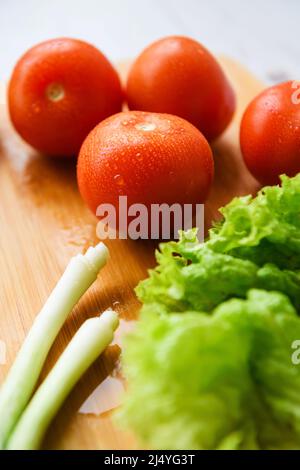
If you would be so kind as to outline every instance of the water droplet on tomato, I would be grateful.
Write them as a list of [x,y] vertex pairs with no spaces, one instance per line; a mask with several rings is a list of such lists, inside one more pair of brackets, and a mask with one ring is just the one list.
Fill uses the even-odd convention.
[[139,160],[143,159],[142,158],[142,154],[139,152],[136,153],[136,158]]
[[149,123],[145,122],[143,123],[139,123],[135,125],[135,127],[137,130],[146,131],[154,131],[152,130],[156,129],[156,125],[153,123]]
[[118,174],[114,176],[114,179],[117,185],[122,186],[125,184],[124,178],[119,174]]
[[39,105],[35,103],[35,104],[32,105],[32,108],[33,112],[37,114],[40,113],[41,109]]

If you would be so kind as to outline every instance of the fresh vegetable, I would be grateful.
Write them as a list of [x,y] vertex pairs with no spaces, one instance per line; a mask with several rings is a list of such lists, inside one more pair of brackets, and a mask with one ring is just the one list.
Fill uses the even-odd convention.
[[209,311],[226,299],[233,296],[242,297],[252,287],[281,291],[289,296],[295,307],[300,309],[300,221],[299,217],[300,197],[300,174],[293,178],[282,176],[282,186],[267,187],[262,189],[255,198],[248,196],[235,198],[221,210],[224,219],[211,230],[206,244],[198,244],[195,231],[183,234],[179,243],[161,244],[161,252],[156,254],[159,265],[155,271],[150,271],[150,277],[138,285],[137,292],[142,301],[149,305],[158,303],[165,306],[166,311],[204,310]]
[[24,140],[43,153],[56,156],[72,156],[77,154],[84,139],[93,127],[108,116],[121,111],[123,98],[119,77],[110,63],[100,51],[88,43],[78,40],[67,38],[59,38],[46,41],[32,48],[18,61],[11,78],[8,91],[8,100],[10,115],[15,128]]
[[72,258],[60,280],[52,292],[46,303],[36,318],[29,333],[24,342],[14,363],[9,372],[7,377],[0,390],[0,449],[3,449],[11,432],[29,400],[35,387],[47,355],[60,329],[74,306],[85,292],[96,279],[99,272],[106,262],[108,251],[104,244],[100,243],[95,247],[90,247],[84,255],[79,254]]
[[265,90],[252,101],[247,108],[241,121],[240,136],[241,150],[247,167],[257,180],[263,184],[276,184],[279,180],[279,176],[283,173],[293,176],[300,171],[300,106],[299,101],[295,100],[295,91],[292,80],[271,87]]
[[221,210],[224,217],[223,221],[210,231],[210,236],[206,246],[215,251],[230,254],[240,258],[251,260],[260,265],[270,262],[283,269],[293,270],[297,272],[300,268],[300,220],[299,216],[300,198],[300,174],[292,178],[281,176],[282,186],[264,187],[254,199],[249,196],[233,199],[231,203]]
[[13,432],[8,442],[7,449],[21,450],[38,449],[46,431],[50,423],[58,411],[65,399],[79,379],[95,360],[111,342],[113,338],[113,334],[119,323],[117,314],[111,310],[106,310],[100,317],[88,319],[79,329],[65,350],[52,370],[37,391],[22,415]]
[[150,278],[140,283],[136,290],[139,296],[151,309],[158,304],[165,312],[195,310],[209,312],[220,303],[231,297],[244,297],[249,289],[254,287],[269,290],[277,290],[289,296],[295,307],[300,309],[300,273],[296,271],[281,269],[270,261],[260,266],[251,261],[226,254],[214,252],[206,245],[197,243],[196,231],[182,235],[180,242],[161,245],[161,252],[156,255],[160,266],[154,271],[150,271]]
[[[295,308],[299,309],[300,291],[300,249],[299,228],[300,174],[293,178],[282,176],[282,186],[266,187],[254,198],[250,196],[236,198],[222,210],[224,219],[211,230],[206,243],[198,243],[195,230],[182,233],[180,241],[163,244],[156,256],[159,264],[137,288],[137,295],[143,303],[141,319],[136,331],[128,337],[123,363],[129,384],[129,391],[122,414],[122,420],[133,429],[142,440],[153,447],[182,449],[241,448],[300,448],[300,370],[291,362],[292,342],[300,337],[300,320]],[[143,413],[135,412],[142,407]]]
[[187,37],[171,36],[157,41],[146,48],[135,61],[130,70],[127,83],[127,101],[130,109],[174,114],[186,119],[197,127],[209,141],[220,135],[231,121],[235,108],[235,96],[233,90],[216,59],[199,43]]
[[151,311],[143,313],[135,332],[131,333],[124,348],[124,370],[129,383],[127,397],[119,418],[129,426],[144,443],[154,448],[167,449],[241,449],[300,448],[300,369],[291,363],[291,345],[295,338],[300,338],[300,320],[287,297],[279,293],[254,290],[250,290],[246,299],[233,299],[221,304],[209,315],[199,312],[187,311],[183,314],[174,312],[168,315],[158,315]]
[[137,111],[120,113],[107,119],[94,128],[82,145],[79,156],[77,171],[79,189],[83,198],[95,214],[100,204],[112,204],[118,214],[119,202],[119,196],[127,196],[127,203],[128,207],[136,203],[142,203],[147,207],[149,215],[151,210],[151,204],[194,204],[203,202],[207,196],[212,182],[214,167],[211,149],[205,138],[196,128],[186,121],[176,116]]

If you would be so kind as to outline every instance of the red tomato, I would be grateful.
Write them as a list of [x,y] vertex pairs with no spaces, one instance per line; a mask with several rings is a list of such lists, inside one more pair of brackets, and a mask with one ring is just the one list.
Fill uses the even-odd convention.
[[103,54],[97,49],[88,43],[78,40],[66,38],[60,38],[47,41],[37,45],[28,51],[19,61],[15,67],[9,84],[8,97],[10,116],[17,131],[28,143],[40,151],[50,155],[63,156],[71,156],[77,154],[84,139],[93,127],[108,116],[121,110],[123,97],[119,78],[115,70]]
[[184,118],[196,126],[208,140],[214,139],[220,135],[231,121],[235,108],[235,95],[217,60],[199,43],[189,38],[175,36],[161,39],[147,47],[140,55],[134,63],[129,74],[127,84],[127,97],[129,109],[170,113]]
[[300,93],[294,88],[292,80],[269,88],[264,91],[253,100],[246,109],[241,122],[240,135],[240,140],[241,148],[245,163],[252,174],[261,184],[275,184],[279,182],[279,175],[284,174],[292,176],[300,172],[300,101],[299,97]]
[[119,196],[123,195],[127,197],[128,206],[137,203],[142,203],[151,211],[151,204],[174,203],[185,204],[194,204],[203,202],[207,196],[212,182],[214,169],[212,153],[209,145],[201,133],[192,125],[181,118],[172,115],[134,111],[128,111],[117,114],[100,123],[88,136],[81,147],[78,160],[77,173],[80,193],[95,215],[97,207],[101,204],[112,204],[118,211],[119,205]]

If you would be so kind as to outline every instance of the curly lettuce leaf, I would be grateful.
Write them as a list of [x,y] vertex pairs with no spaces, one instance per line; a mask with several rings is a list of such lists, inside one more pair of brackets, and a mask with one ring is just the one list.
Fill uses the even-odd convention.
[[234,198],[228,205],[221,209],[224,219],[222,223],[211,229],[207,243],[210,248],[221,253],[230,253],[253,261],[259,265],[270,261],[288,269],[300,269],[300,173],[293,178],[281,176],[282,186],[265,187],[253,198],[249,196]]
[[198,243],[195,230],[182,233],[179,241],[162,244],[157,255],[158,267],[136,288],[138,296],[143,303],[141,320],[135,333],[128,338],[128,346],[124,354],[124,365],[129,384],[129,393],[122,413],[123,419],[147,445],[162,448],[187,449],[241,449],[300,448],[300,370],[291,361],[291,343],[300,337],[300,320],[295,311],[300,308],[300,174],[293,178],[282,176],[282,185],[262,189],[255,198],[248,196],[235,199],[222,210],[224,219],[211,230],[205,243]]
[[121,414],[121,421],[131,428],[143,442],[155,448],[170,449],[241,449],[298,448],[300,440],[300,368],[291,363],[291,345],[294,339],[300,338],[300,320],[287,297],[279,293],[251,290],[246,300],[234,299],[223,303],[210,315],[198,312],[174,313],[156,315],[154,311],[144,311],[135,331],[128,336],[124,351],[123,364],[129,387]]
[[300,308],[300,274],[296,272],[278,268],[275,264],[270,263],[260,266],[251,261],[226,254],[216,252],[208,248],[207,244],[198,242],[195,230],[180,234],[180,241],[160,244],[160,252],[156,253],[158,264],[157,269],[149,271],[149,278],[141,282],[136,289],[137,295],[142,302],[147,305],[156,303],[166,311],[184,311],[189,310],[210,311],[220,303],[232,297],[244,297],[250,288],[260,288],[268,290],[277,290],[288,295],[296,308]]

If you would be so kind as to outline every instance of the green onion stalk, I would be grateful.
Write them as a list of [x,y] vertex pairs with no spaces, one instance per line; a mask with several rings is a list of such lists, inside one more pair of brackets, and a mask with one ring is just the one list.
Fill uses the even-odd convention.
[[6,448],[10,450],[34,450],[39,448],[45,433],[50,423],[56,414],[69,393],[80,378],[88,368],[110,343],[113,339],[114,331],[117,327],[119,323],[117,314],[111,310],[107,310],[100,317],[88,319],[77,332],[61,356],[52,370],[38,389],[22,415],[10,437]]
[[64,273],[35,320],[0,391],[0,449],[4,449],[11,433],[31,397],[36,385],[41,371],[49,351],[57,335],[70,312],[81,297],[96,279],[100,270],[106,263],[108,256],[108,250],[102,242],[94,247],[90,247],[84,255],[79,254],[71,259]]

